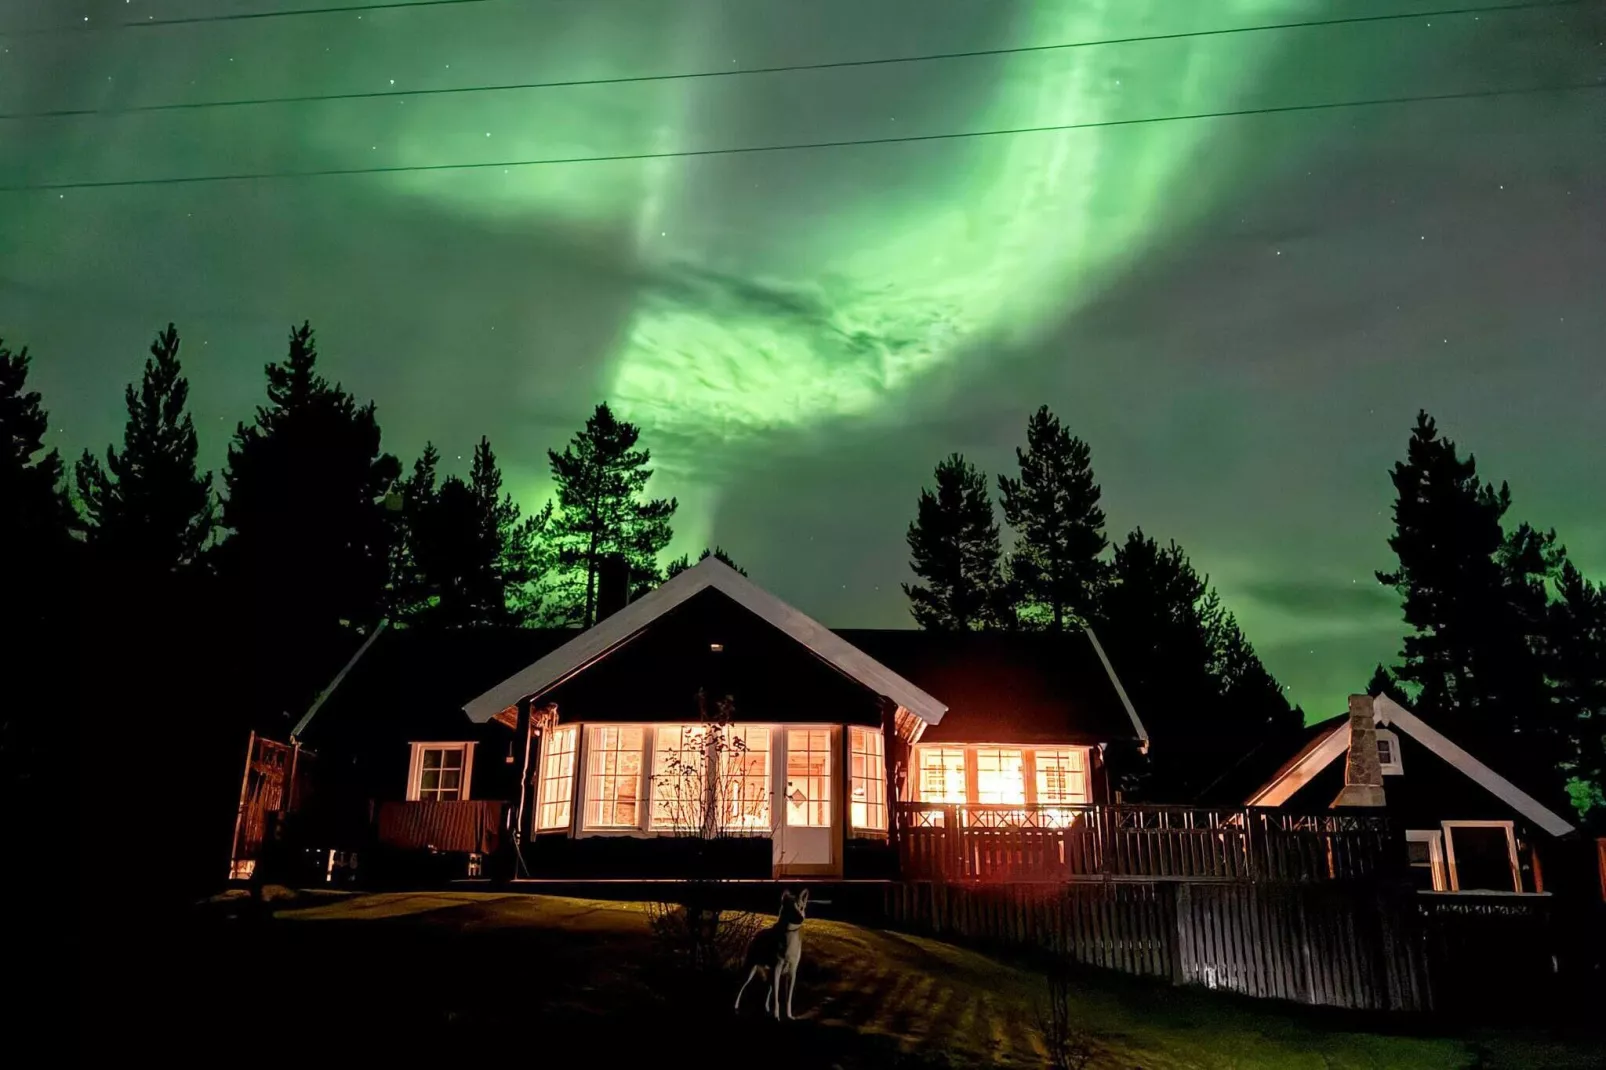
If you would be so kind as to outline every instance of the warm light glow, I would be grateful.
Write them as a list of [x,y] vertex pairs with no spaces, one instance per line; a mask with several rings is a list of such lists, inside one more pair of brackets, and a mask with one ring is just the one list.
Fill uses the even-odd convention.
[[850,731],[851,783],[851,825],[856,828],[884,831],[887,827],[886,790],[884,744],[882,733],[876,729],[852,726]]
[[650,828],[657,830],[676,830],[691,831],[701,829],[708,785],[705,777],[706,757],[713,728],[690,725],[662,725],[656,727],[652,766],[652,801]]
[[924,747],[919,750],[919,770],[918,801],[938,803],[963,803],[967,801],[965,768],[966,762],[965,750],[959,748]]
[[827,827],[831,825],[830,802],[830,730],[821,728],[789,729],[787,733],[787,780],[785,792],[787,824],[792,826]]
[[976,750],[976,770],[977,802],[984,804],[1023,804],[1027,801],[1026,794],[1023,753],[1019,749],[987,748]]
[[1085,804],[1089,802],[1086,771],[1085,752],[1079,748],[1046,749],[1040,748],[1034,751],[1036,802],[1040,804]]
[[578,730],[576,726],[570,725],[548,730],[543,742],[538,790],[537,827],[544,830],[565,828],[570,824]]
[[729,744],[722,754],[722,776],[726,810],[725,827],[731,830],[769,831],[771,827],[770,805],[771,783],[770,747],[771,731],[769,727],[743,725],[728,727],[727,732]]
[[[916,746],[914,759],[918,772],[914,798],[920,802],[1032,807],[1030,821],[1040,825],[1055,827],[1069,826],[1079,818],[1077,807],[1091,803],[1088,747],[1062,747],[1021,748],[990,744]],[[968,813],[966,821],[991,826],[1023,823],[1028,819],[1026,810],[988,810]]]
[[587,828],[635,827],[639,825],[638,804],[640,795],[644,734],[641,726],[593,726],[588,737],[587,792],[585,823]]

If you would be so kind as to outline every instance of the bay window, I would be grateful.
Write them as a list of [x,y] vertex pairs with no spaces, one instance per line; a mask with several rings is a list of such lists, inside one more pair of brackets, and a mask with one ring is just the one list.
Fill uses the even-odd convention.
[[537,799],[537,829],[544,830],[566,828],[570,825],[578,734],[577,726],[569,725],[549,729],[542,747]]
[[880,730],[854,726],[849,728],[850,742],[850,771],[851,805],[850,823],[853,828],[884,831],[887,827],[884,739]]

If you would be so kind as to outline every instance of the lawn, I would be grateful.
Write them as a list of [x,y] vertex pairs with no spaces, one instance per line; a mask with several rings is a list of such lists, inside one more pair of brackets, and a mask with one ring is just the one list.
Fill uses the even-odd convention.
[[[126,995],[129,1029],[114,1041],[124,1053],[136,1033],[154,1030],[174,1059],[238,1053],[248,1062],[335,1056],[545,1066],[963,1067],[1044,1065],[1035,1023],[1044,980],[1031,971],[943,943],[811,916],[804,931],[805,957],[792,1023],[765,1019],[755,985],[740,1016],[731,1010],[737,977],[700,978],[664,961],[640,905],[549,897],[454,893],[301,896],[259,911],[235,898],[205,908],[158,967],[164,981]],[[1595,1051],[1500,1034],[1452,1038],[1367,1031],[1392,1022],[1305,1011],[1089,972],[1074,979],[1074,1013],[1096,1048],[1090,1069],[1424,1068],[1593,1067]]]

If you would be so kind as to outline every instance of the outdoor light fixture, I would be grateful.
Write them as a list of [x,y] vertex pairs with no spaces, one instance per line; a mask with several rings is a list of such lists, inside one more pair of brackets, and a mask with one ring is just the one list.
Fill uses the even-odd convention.
[[709,647],[710,651],[715,653],[722,652],[724,649],[723,643],[717,642],[710,642]]

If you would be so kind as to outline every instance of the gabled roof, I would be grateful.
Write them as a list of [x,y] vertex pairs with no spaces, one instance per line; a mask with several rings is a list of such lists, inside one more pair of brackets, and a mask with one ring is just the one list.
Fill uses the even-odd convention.
[[942,724],[930,727],[918,738],[921,743],[1065,743],[1146,742],[1148,736],[1091,632],[1084,629],[1058,633],[951,632],[844,629],[837,635],[950,705]]
[[[1555,837],[1573,832],[1571,824],[1426,723],[1421,718],[1386,696],[1373,697],[1374,722],[1404,732],[1539,827]],[[1265,784],[1246,801],[1250,806],[1279,806],[1336,758],[1347,753],[1351,735],[1348,717],[1339,717],[1312,727],[1321,729]]]
[[654,621],[704,590],[714,589],[785,634],[848,677],[898,705],[928,725],[940,724],[948,706],[811,618],[762,589],[714,557],[706,558],[463,705],[469,719],[483,724],[522,699],[548,690],[631,639]]

